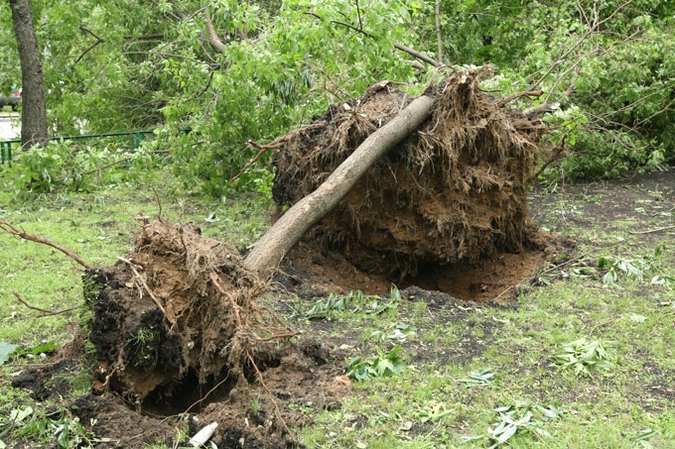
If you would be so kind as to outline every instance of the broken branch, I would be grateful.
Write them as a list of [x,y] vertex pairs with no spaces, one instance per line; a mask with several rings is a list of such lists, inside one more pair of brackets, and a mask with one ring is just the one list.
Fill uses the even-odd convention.
[[515,93],[501,99],[496,102],[497,106],[501,107],[512,101],[525,96],[534,97],[538,97],[543,95],[544,91],[538,90],[540,91],[524,91]]
[[81,306],[75,306],[64,309],[57,311],[53,311],[34,306],[25,301],[18,292],[12,290],[12,294],[16,297],[18,301],[26,307],[32,310],[35,310],[44,313],[38,317],[52,316],[56,315],[70,311],[78,308]]
[[88,270],[94,269],[95,267],[89,264],[76,254],[60,245],[45,238],[32,235],[5,221],[0,221],[0,230],[4,231],[10,234],[23,239],[50,246],[62,252],[74,260]]

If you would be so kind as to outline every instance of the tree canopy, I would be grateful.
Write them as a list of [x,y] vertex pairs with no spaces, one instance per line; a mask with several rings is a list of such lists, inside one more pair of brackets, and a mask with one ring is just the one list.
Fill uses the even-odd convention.
[[[220,195],[228,186],[228,181],[259,151],[247,141],[266,142],[324,112],[329,104],[359,95],[370,83],[390,79],[414,94],[460,65],[473,65],[482,69],[482,87],[498,96],[535,88],[545,91],[539,101],[552,111],[541,116],[553,126],[545,146],[561,155],[545,172],[547,179],[615,177],[632,170],[664,168],[675,157],[675,4],[656,0],[548,2],[507,0],[439,2],[412,0],[251,1],[219,0],[214,2],[157,0],[146,2],[120,0],[56,2],[31,1],[37,37],[42,49],[49,124],[53,134],[154,129],[153,149],[170,150],[171,159],[186,187]],[[0,86],[4,92],[20,83],[18,54],[7,3],[0,3],[0,60],[4,69],[0,75]],[[264,185],[272,174],[264,156],[233,184],[236,189]]]

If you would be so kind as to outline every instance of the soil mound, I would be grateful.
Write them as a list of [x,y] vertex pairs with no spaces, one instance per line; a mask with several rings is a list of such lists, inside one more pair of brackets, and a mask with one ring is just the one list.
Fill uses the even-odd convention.
[[128,258],[121,258],[114,266],[88,271],[85,277],[85,298],[93,313],[90,338],[97,350],[99,361],[105,364],[105,381],[137,403],[141,403],[146,396],[161,386],[165,395],[170,395],[173,385],[191,375],[200,384],[205,384],[214,376],[221,376],[224,370],[234,370],[231,378],[236,380],[241,374],[241,368],[248,347],[248,340],[266,330],[261,327],[265,314],[252,300],[266,288],[255,276],[244,269],[237,249],[224,243],[201,236],[199,229],[191,225],[177,226],[159,221],[144,225]]
[[[368,276],[381,276],[396,284],[412,282],[429,267],[437,269],[459,263],[474,264],[504,253],[520,253],[528,246],[538,246],[537,230],[528,219],[526,190],[538,152],[537,145],[544,131],[537,119],[525,117],[521,111],[507,108],[497,99],[482,92],[478,86],[478,74],[470,71],[454,73],[445,82],[425,92],[435,98],[434,112],[424,125],[379,161],[339,205],[304,238],[305,251],[338,253]],[[314,190],[372,133],[390,120],[415,98],[390,84],[378,83],[369,88],[363,97],[332,106],[308,126],[288,135],[272,157],[278,172],[272,192],[278,207],[290,206]],[[307,255],[296,252],[290,259],[303,260]]]

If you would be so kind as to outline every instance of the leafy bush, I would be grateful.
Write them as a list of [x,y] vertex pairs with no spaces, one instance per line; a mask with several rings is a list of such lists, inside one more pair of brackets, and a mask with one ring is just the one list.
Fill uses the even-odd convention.
[[135,170],[134,165],[140,168],[153,163],[153,155],[140,149],[132,153],[118,150],[114,144],[109,145],[101,144],[95,146],[81,145],[69,140],[61,142],[52,141],[45,147],[35,146],[25,151],[17,152],[12,165],[4,168],[0,179],[4,189],[11,191],[18,198],[27,193],[47,193],[60,190],[79,191],[94,189],[102,185],[119,182],[142,175],[143,169]]

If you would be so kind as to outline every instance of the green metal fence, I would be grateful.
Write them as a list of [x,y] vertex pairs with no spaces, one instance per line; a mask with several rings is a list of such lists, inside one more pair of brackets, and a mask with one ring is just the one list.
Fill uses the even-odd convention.
[[[118,132],[84,135],[64,136],[51,137],[49,140],[55,141],[76,140],[120,136],[130,136],[131,140],[131,149],[134,150],[138,148],[147,134],[152,134],[152,131],[131,131],[127,132]],[[2,164],[6,163],[11,165],[12,159],[13,144],[21,145],[21,139],[8,140],[0,141],[0,159]]]

